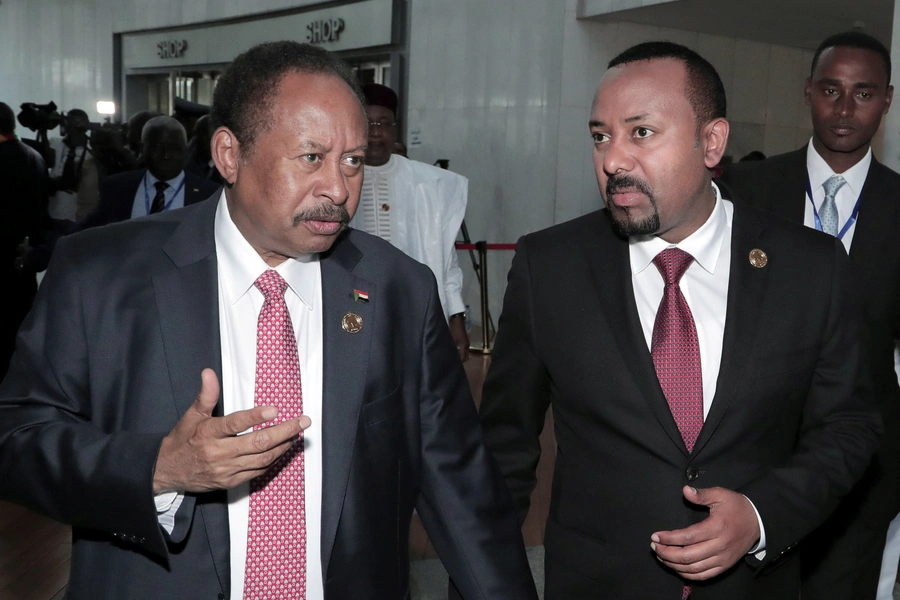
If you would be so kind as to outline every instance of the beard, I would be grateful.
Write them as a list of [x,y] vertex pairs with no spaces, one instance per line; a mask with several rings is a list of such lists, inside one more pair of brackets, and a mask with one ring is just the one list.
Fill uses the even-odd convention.
[[340,222],[345,229],[348,225],[350,220],[350,215],[344,205],[336,205],[328,203],[325,203],[303,210],[295,215],[293,222],[295,226],[299,225],[302,221],[333,221]]
[[625,237],[641,235],[651,235],[658,232],[661,226],[657,203],[651,189],[647,183],[630,175],[609,176],[606,187],[606,198],[622,190],[638,190],[648,198],[653,210],[652,214],[639,220],[631,217],[629,207],[609,211],[615,232],[619,235]]

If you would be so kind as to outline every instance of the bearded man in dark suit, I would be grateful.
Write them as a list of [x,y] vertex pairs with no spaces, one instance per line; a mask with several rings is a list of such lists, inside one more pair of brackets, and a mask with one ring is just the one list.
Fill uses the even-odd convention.
[[724,199],[709,172],[725,152],[729,131],[722,83],[711,64],[691,50],[669,42],[650,42],[633,47],[612,60],[595,94],[590,121],[595,171],[607,209],[522,237],[513,263],[481,407],[485,434],[524,518],[540,452],[539,436],[548,406],[552,406],[558,448],[545,541],[546,600],[618,599],[797,600],[800,567],[792,548],[825,519],[865,469],[880,434],[879,416],[864,398],[866,378],[858,378],[859,346],[847,255],[835,239]]

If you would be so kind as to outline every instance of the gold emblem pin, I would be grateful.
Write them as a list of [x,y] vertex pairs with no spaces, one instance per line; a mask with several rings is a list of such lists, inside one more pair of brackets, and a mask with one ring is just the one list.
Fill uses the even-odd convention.
[[351,312],[344,315],[342,319],[342,328],[349,333],[353,334],[357,333],[362,329],[363,321],[362,316]]
[[390,208],[389,204],[385,203],[381,205],[381,210],[386,212],[390,210]]
[[765,267],[768,261],[768,258],[765,252],[760,249],[756,248],[749,253],[749,261],[751,265],[757,268],[761,268]]

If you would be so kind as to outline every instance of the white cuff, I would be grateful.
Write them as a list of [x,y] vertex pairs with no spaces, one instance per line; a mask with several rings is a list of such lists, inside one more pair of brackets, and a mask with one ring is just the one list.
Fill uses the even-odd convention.
[[766,555],[766,535],[764,526],[760,514],[751,500],[745,496],[750,503],[755,513],[757,519],[760,535],[758,543],[747,553],[752,554],[759,560],[763,560]]

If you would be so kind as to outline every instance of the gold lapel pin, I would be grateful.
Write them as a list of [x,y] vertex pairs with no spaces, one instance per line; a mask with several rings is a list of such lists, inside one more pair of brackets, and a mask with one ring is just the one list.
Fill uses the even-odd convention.
[[361,316],[353,312],[349,312],[342,317],[342,328],[349,333],[354,334],[359,332],[362,328],[363,324],[363,320]]
[[751,250],[749,254],[749,261],[752,266],[758,268],[762,268],[766,266],[768,261],[767,254],[761,249],[756,248]]

